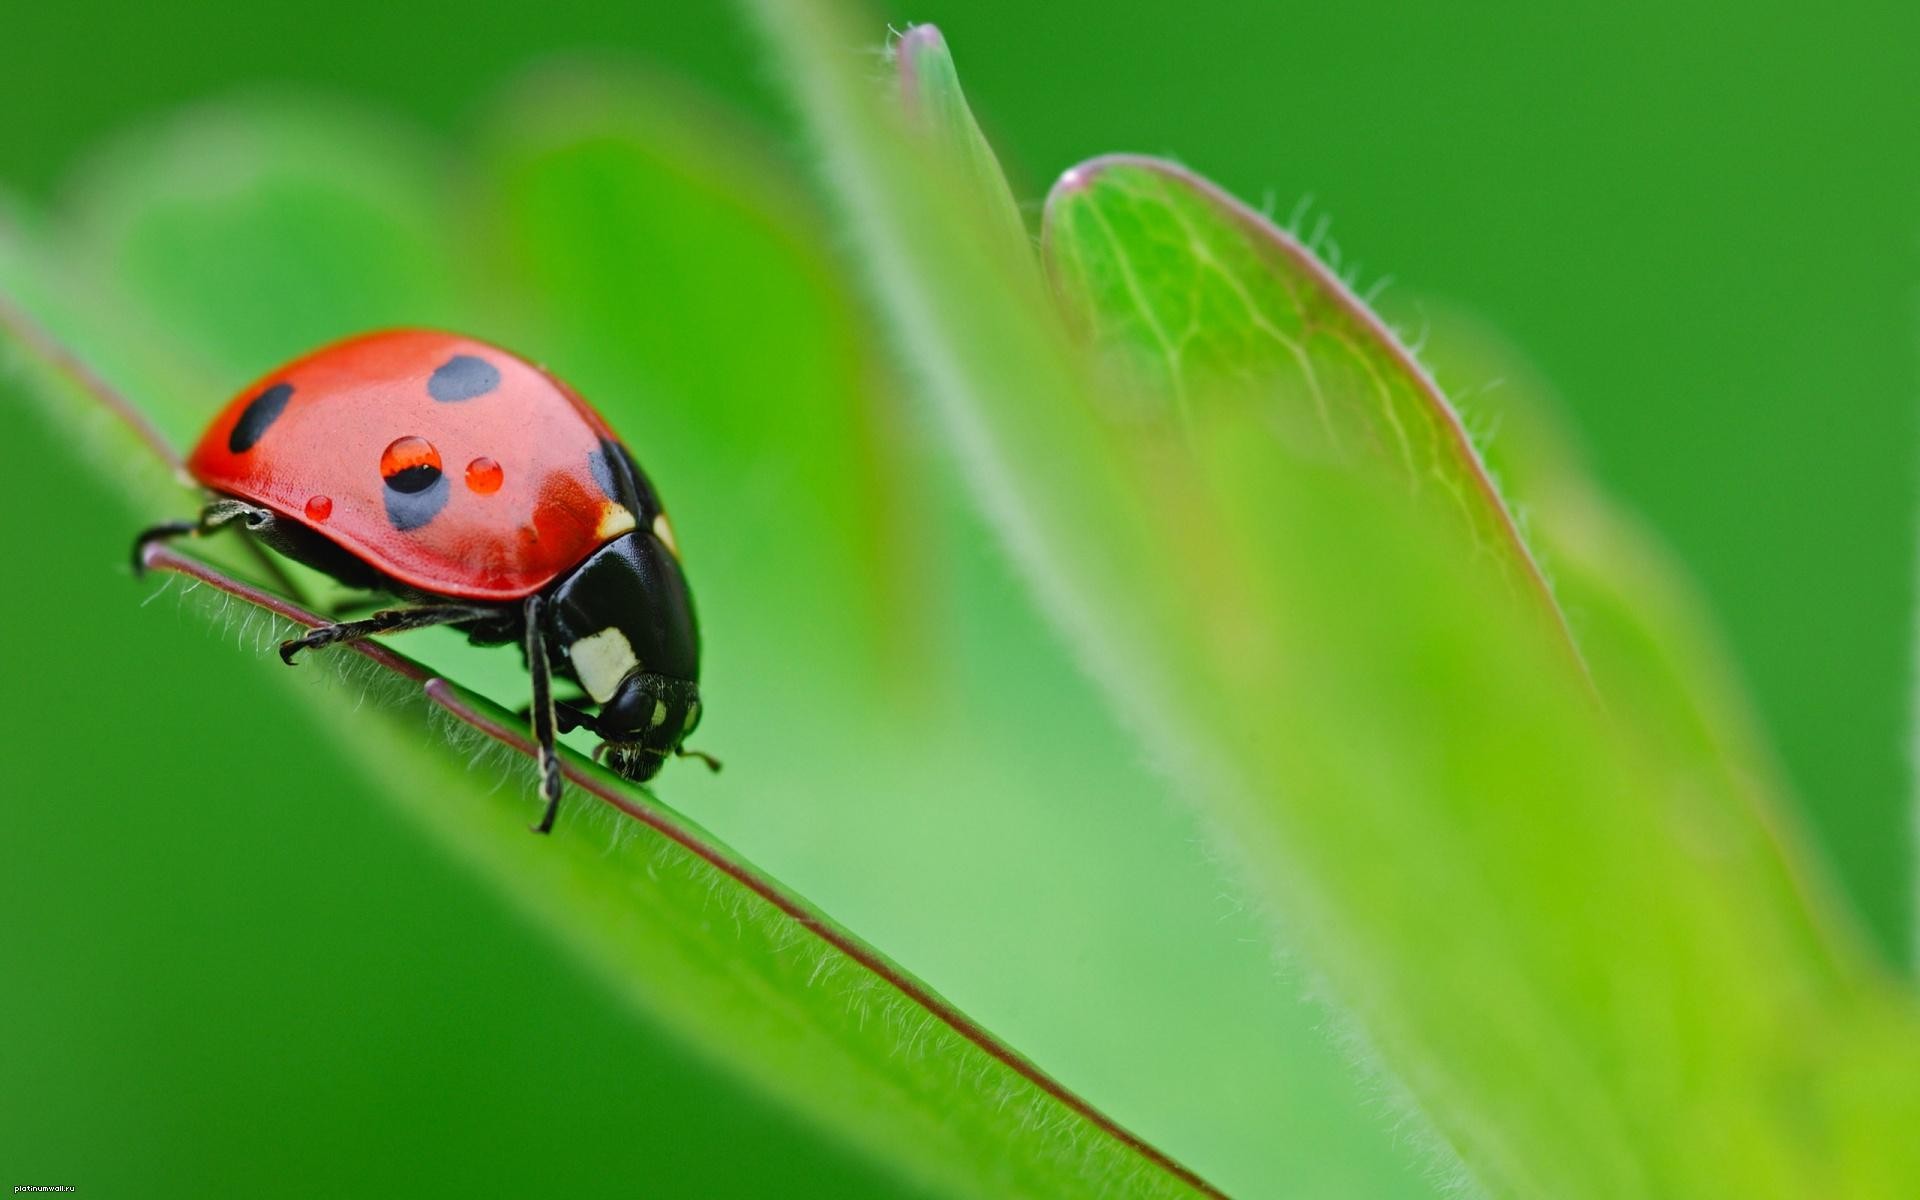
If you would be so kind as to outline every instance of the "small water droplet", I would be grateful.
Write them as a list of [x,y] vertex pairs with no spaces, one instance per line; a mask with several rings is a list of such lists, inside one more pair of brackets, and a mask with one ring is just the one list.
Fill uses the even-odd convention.
[[324,495],[314,495],[308,499],[305,505],[305,513],[310,520],[317,522],[324,522],[329,518],[333,507],[333,503],[330,498]]
[[491,494],[498,490],[503,480],[503,472],[501,467],[494,459],[483,456],[474,459],[467,467],[465,476],[468,487],[474,492],[480,494]]

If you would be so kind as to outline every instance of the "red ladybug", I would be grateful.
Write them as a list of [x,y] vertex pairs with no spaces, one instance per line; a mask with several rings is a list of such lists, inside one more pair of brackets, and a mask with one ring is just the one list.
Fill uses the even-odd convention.
[[[169,522],[142,533],[135,554],[151,541],[238,525],[247,535],[352,587],[383,591],[409,603],[359,620],[323,626],[279,646],[288,665],[300,650],[434,625],[453,625],[479,644],[520,643],[532,675],[532,716],[545,809],[536,831],[551,829],[561,790],[555,733],[582,726],[601,738],[604,761],[626,778],[642,782],[656,774],[669,754],[698,755],[682,746],[700,718],[698,637],[693,606],[670,525],[652,486],[603,419],[565,384],[506,350],[471,338],[425,330],[391,330],[342,340],[274,370],[237,395],[210,423],[186,465],[212,496],[197,519]],[[597,711],[554,701],[550,675],[575,681]]]

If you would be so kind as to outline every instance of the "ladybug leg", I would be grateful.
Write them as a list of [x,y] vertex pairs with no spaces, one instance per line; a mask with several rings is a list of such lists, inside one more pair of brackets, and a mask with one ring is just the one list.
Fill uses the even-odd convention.
[[[565,734],[577,729],[586,729],[597,734],[597,718],[581,706],[585,697],[563,699],[556,695],[554,702],[557,733]],[[534,706],[530,703],[517,709],[516,714],[521,721],[530,723],[533,716]]]
[[556,708],[552,693],[551,665],[547,653],[543,629],[543,599],[536,593],[525,600],[525,640],[526,655],[532,679],[532,723],[537,752],[540,787],[545,806],[540,820],[531,830],[543,834],[549,833],[556,818],[563,782],[556,747]]
[[145,553],[150,545],[163,544],[176,538],[199,532],[200,522],[196,519],[177,519],[152,526],[140,531],[134,542],[132,552],[132,567],[136,577],[144,576],[146,570]]
[[554,705],[558,731],[563,734],[578,729],[585,729],[599,736],[599,732],[597,717],[570,703],[557,701]]
[[282,641],[278,651],[286,664],[293,665],[297,654],[302,650],[346,642],[360,641],[373,636],[497,616],[497,610],[469,605],[435,605],[378,612],[367,619],[321,626],[298,638]]
[[[136,538],[133,549],[133,569],[136,577],[143,576],[146,568],[145,555],[148,546],[188,535],[202,536],[215,532],[227,524],[240,520],[246,531],[257,534],[267,530],[277,518],[273,511],[230,498],[223,498],[207,503],[198,518],[164,522],[142,531]],[[300,591],[278,562],[254,537],[243,539],[247,550],[282,594],[297,601],[302,599]]]
[[133,567],[136,575],[143,575],[146,566],[144,558],[148,545],[167,542],[185,535],[203,536],[214,532],[235,521],[242,521],[247,529],[260,530],[273,521],[272,512],[228,497],[208,502],[197,518],[168,521],[145,529],[135,539],[133,550]]

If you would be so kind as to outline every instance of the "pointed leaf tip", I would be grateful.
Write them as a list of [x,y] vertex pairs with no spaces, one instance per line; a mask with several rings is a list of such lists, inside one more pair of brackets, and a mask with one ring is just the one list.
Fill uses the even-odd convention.
[[1025,225],[1011,187],[993,149],[979,127],[966,98],[948,43],[938,28],[930,23],[909,27],[893,47],[903,112],[912,128],[928,137],[941,153],[958,163],[971,179],[980,201],[1009,244],[1025,250],[1028,245]]

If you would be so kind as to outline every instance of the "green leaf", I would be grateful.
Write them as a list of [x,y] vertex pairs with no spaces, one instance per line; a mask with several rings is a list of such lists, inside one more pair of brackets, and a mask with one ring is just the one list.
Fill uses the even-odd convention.
[[1382,467],[1411,492],[1449,510],[1470,539],[1471,551],[1497,563],[1558,617],[1555,603],[1455,412],[1417,361],[1363,301],[1301,243],[1225,193],[1173,163],[1121,154],[1094,160],[1067,171],[1048,198],[1042,236],[1046,265],[1060,295],[1086,330],[1097,351],[1117,368],[1112,377],[1150,406],[1140,419],[1192,423],[1198,403],[1229,410],[1252,431],[1263,431],[1297,453],[1368,462]]
[[1840,946],[1848,955],[1865,955],[1861,931],[1813,854],[1779,763],[1774,760],[1706,605],[1684,569],[1650,531],[1599,488],[1558,420],[1550,388],[1516,348],[1479,322],[1442,307],[1431,314],[1429,343],[1439,374],[1477,383],[1501,382],[1474,404],[1479,420],[1497,431],[1486,457],[1528,516],[1529,538],[1547,565],[1588,664],[1621,732],[1640,740],[1641,750],[1677,776],[1689,777],[1731,813],[1719,826],[1729,841],[1722,851],[1775,862],[1761,872],[1784,890],[1775,897],[1781,920],[1804,928],[1812,956]]
[[1275,791],[1270,855],[1311,880],[1284,911],[1380,1053],[1410,1081],[1430,1119],[1496,1194],[1611,1195],[1903,1195],[1920,1175],[1909,1145],[1891,1130],[1920,1111],[1914,1085],[1887,1086],[1920,1050],[1912,1000],[1843,943],[1826,942],[1755,812],[1696,756],[1685,760],[1598,713],[1548,639],[1516,638],[1500,619],[1506,589],[1454,559],[1437,525],[1363,484],[1306,467],[1276,473],[1237,443],[1208,455],[1217,479],[1236,469],[1235,495],[1269,493],[1258,551],[1289,588],[1272,612],[1276,654],[1298,683],[1273,690],[1266,716],[1289,735],[1263,754]]
[[[1219,303],[1184,311],[1217,365],[1202,378],[1150,367],[1187,326],[1120,325],[1141,341],[1125,396],[1066,344],[1035,280],[969,184],[965,147],[927,154],[844,59],[857,33],[834,4],[754,4],[814,135],[879,303],[1020,566],[1096,677],[1164,758],[1172,781],[1214,816],[1222,839],[1370,1049],[1468,1170],[1494,1195],[1618,1196],[1907,1195],[1920,1183],[1913,1141],[1897,1131],[1917,1114],[1913,1001],[1848,946],[1830,944],[1801,900],[1755,811],[1616,725],[1601,709],[1523,549],[1462,440],[1451,462],[1438,453],[1450,414],[1390,338],[1357,336],[1372,318],[1356,306],[1303,304],[1305,321],[1348,320],[1324,362],[1347,359],[1340,395],[1389,401],[1321,426],[1384,446],[1335,470],[1287,412],[1315,414],[1314,394],[1265,394],[1282,381],[1263,309]],[[1087,279],[1125,280],[1120,264],[1176,260],[1163,277],[1186,280],[1231,269],[1239,289],[1326,291],[1327,272],[1292,255],[1225,257],[1230,228],[1165,242],[1165,223],[1115,230],[1111,263],[1088,265]],[[1247,215],[1206,201],[1206,189],[1182,185],[1182,216],[1215,225]],[[1391,417],[1407,420],[1429,406],[1425,440],[1406,430],[1418,481],[1396,462]]]
[[[1193,1180],[969,1022],[904,971],[842,931],[697,826],[573,756],[569,771],[646,819],[611,818],[576,792],[551,840],[528,836],[525,796],[494,785],[502,770],[468,771],[466,747],[420,736],[421,689],[317,670],[275,674],[313,704],[313,722],[426,829],[604,978],[647,1020],[687,1041],[720,1070],[746,1080],[880,1169],[919,1189],[954,1195],[1187,1195]],[[204,143],[189,121],[159,150],[139,146],[93,179],[99,202],[66,235],[79,250],[28,278],[27,256],[6,260],[5,289],[14,296],[53,295],[55,277],[89,304],[51,301],[35,311],[81,345],[112,348],[112,378],[144,396],[165,396],[164,423],[187,430],[202,399],[306,343],[364,322],[468,319],[489,333],[523,322],[502,305],[493,314],[444,238],[452,223],[432,205],[432,175],[385,137],[366,138],[322,115],[258,120],[223,111],[211,119]],[[746,198],[698,232],[724,260],[729,239],[755,239],[771,224],[782,240],[797,241],[777,188]],[[835,307],[818,270],[790,275],[775,263],[766,286],[803,316],[812,306]],[[95,421],[57,369],[30,375],[58,423]],[[427,699],[484,725],[502,719],[497,709],[439,682],[423,690]],[[46,343],[10,321],[8,343],[31,364],[47,366]],[[311,271],[321,280],[314,295],[272,312],[263,303]],[[145,520],[173,515],[183,498],[154,488]],[[858,394],[860,362],[841,358],[840,387]],[[121,432],[112,462],[141,453]],[[772,777],[757,800],[781,794]],[[440,646],[463,672],[473,664]]]

